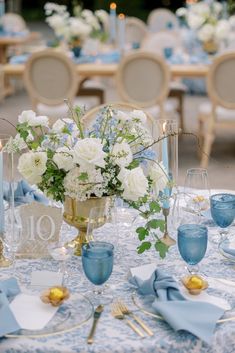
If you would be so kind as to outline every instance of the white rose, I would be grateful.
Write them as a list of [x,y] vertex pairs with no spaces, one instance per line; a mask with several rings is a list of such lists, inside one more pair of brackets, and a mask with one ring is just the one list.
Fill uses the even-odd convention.
[[108,26],[109,22],[109,13],[108,15],[107,11],[100,9],[102,10],[97,10],[96,9],[95,14],[99,20],[103,25],[106,28]]
[[226,39],[229,35],[230,29],[230,25],[228,21],[226,20],[219,20],[215,29],[215,38],[220,41],[221,40]]
[[138,120],[143,124],[145,124],[147,120],[146,114],[143,111],[139,110],[133,110],[130,114],[131,119],[135,119]]
[[21,124],[26,123],[30,124],[31,120],[32,122],[34,118],[35,120],[36,114],[35,112],[31,110],[26,110],[28,111],[23,111],[18,117],[18,122]]
[[187,17],[187,21],[190,28],[193,29],[197,29],[201,27],[205,21],[205,19],[203,17],[193,13],[189,13]]
[[70,149],[66,147],[61,147],[57,149],[56,152],[53,157],[53,161],[55,162],[59,169],[63,169],[66,171],[67,171],[71,170],[74,166],[73,157],[72,153]]
[[163,190],[166,186],[168,182],[167,174],[165,170],[164,166],[162,162],[158,163],[160,164],[154,163],[149,172],[149,175],[153,182],[153,188],[156,195],[158,195],[160,191],[164,191]]
[[178,9],[177,8],[176,14],[178,17],[182,17],[186,16],[187,12],[187,9],[183,7],[182,7]]
[[22,175],[29,183],[34,184],[40,183],[42,179],[41,177],[44,173],[46,170],[47,154],[44,152],[27,152],[20,156],[18,165],[18,169],[19,171]]
[[215,27],[213,25],[209,24],[205,24],[198,32],[198,39],[202,41],[202,42],[206,42],[212,40],[214,36],[215,31]]
[[53,124],[52,129],[52,131],[56,133],[61,133],[65,126],[65,123],[60,119],[59,119]]
[[121,181],[123,190],[123,198],[127,200],[133,201],[137,201],[140,197],[142,197],[147,193],[148,185],[148,181],[144,174],[142,168],[138,167],[132,170],[122,169],[117,178]]
[[29,126],[43,126],[48,127],[49,121],[47,116],[36,116],[32,119],[33,120],[29,122]]
[[79,140],[74,147],[74,162],[79,164],[83,169],[89,168],[97,166],[104,168],[105,166],[105,162],[104,158],[106,157],[106,153],[103,150],[103,145],[100,138],[85,138],[85,139]]
[[132,162],[133,158],[132,152],[130,147],[128,143],[126,142],[120,142],[122,143],[117,143],[113,146],[112,155],[114,161],[118,166],[123,167],[127,166]]
[[127,122],[126,121],[130,120],[130,116],[126,113],[121,111],[117,111],[117,116],[116,114],[117,119],[123,122]]

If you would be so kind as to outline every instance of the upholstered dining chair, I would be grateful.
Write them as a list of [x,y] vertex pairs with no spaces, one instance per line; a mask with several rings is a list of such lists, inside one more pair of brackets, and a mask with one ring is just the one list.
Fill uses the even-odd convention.
[[64,99],[68,99],[72,104],[85,106],[88,109],[97,102],[92,99],[93,98],[81,100],[80,98],[75,99],[79,86],[79,78],[75,66],[71,60],[63,53],[55,51],[52,49],[46,49],[31,55],[26,64],[24,75],[24,82],[32,104],[32,108],[40,115],[47,115],[56,119],[65,116],[68,110],[67,106],[64,102]]
[[212,147],[217,131],[224,129],[232,130],[235,129],[235,51],[221,55],[215,58],[209,70],[207,78],[207,90],[210,101],[201,104],[199,108],[199,135],[202,145],[201,162],[201,166],[205,168],[207,167]]
[[126,44],[130,44],[133,49],[137,48],[142,45],[142,42],[147,35],[148,34],[148,30],[147,26],[143,21],[138,18],[134,17],[127,17],[126,21],[126,25],[125,34]]
[[16,33],[21,32],[27,30],[27,26],[25,21],[21,15],[14,13],[7,13],[2,16],[1,21],[3,27],[6,32],[14,32]]
[[163,8],[158,8],[160,9],[155,9],[151,11],[147,19],[147,24],[150,32],[156,32],[168,29],[174,30],[178,30],[179,28],[179,24],[177,16],[174,13],[167,9]]
[[[161,31],[156,33],[149,33],[144,39],[142,43],[141,49],[151,52],[155,53],[164,57],[164,52],[165,48],[171,48],[173,52],[184,50],[182,48],[182,41],[180,37],[175,32],[171,31]],[[187,87],[179,80],[171,80],[170,85],[169,97],[176,98],[178,103],[177,110],[179,114],[180,120],[180,125],[183,131],[184,129],[184,95],[187,91]]]
[[163,118],[167,116],[171,117],[175,113],[174,108],[167,100],[169,91],[170,75],[169,67],[161,57],[149,52],[140,51],[137,53],[130,54],[123,58],[119,65],[116,76],[118,93],[123,100],[130,103],[138,105],[143,108],[153,116],[156,118]]

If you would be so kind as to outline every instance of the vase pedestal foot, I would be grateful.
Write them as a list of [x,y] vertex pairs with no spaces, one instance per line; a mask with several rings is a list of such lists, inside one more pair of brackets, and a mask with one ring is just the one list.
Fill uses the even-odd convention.
[[77,256],[81,256],[82,254],[82,246],[87,243],[88,243],[88,241],[86,237],[86,233],[80,231],[76,238],[75,238],[71,241],[66,243],[66,246],[74,249],[74,255]]

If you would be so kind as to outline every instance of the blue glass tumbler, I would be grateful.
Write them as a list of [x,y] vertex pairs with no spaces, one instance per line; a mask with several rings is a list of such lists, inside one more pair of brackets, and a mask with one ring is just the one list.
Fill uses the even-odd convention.
[[178,247],[180,254],[183,259],[187,264],[188,271],[192,273],[199,271],[197,265],[204,257],[207,249],[208,237],[208,232],[207,228],[203,225],[197,224],[183,224],[178,229],[178,235],[177,239],[178,243]]
[[210,202],[211,214],[214,221],[220,228],[219,232],[220,236],[218,240],[219,242],[224,240],[226,237],[228,233],[228,231],[227,227],[228,227],[233,223],[235,216],[235,195],[226,193],[219,193],[221,194],[216,194],[211,196],[210,198]]

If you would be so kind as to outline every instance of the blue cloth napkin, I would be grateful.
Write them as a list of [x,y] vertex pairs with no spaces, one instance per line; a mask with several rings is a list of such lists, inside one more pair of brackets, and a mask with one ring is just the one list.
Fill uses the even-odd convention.
[[[25,180],[20,180],[16,185],[15,191],[14,192],[14,196],[15,206],[18,206],[22,204],[29,203],[33,202],[34,201],[45,204],[46,205],[48,204],[48,200],[45,196],[40,194],[33,189]],[[9,196],[10,192],[9,187],[9,183],[5,182],[4,181],[3,188],[4,201],[9,201]]]
[[0,282],[0,337],[1,337],[9,333],[15,332],[16,331],[20,329],[20,327],[17,322],[9,306],[9,303],[14,296],[20,293],[20,289],[15,278],[11,278]]
[[30,55],[31,54],[24,54],[20,55],[12,56],[9,61],[11,65],[12,64],[21,64],[25,63],[28,59]]
[[212,339],[217,320],[223,315],[224,311],[223,309],[209,303],[192,301],[186,299],[180,292],[177,284],[173,277],[159,270],[155,270],[149,279],[144,281],[135,276],[131,278],[131,283],[137,286],[141,295],[152,295],[157,296],[152,305],[152,306],[157,313],[161,314],[169,325],[176,331],[183,330],[188,331],[207,343],[210,344]]

